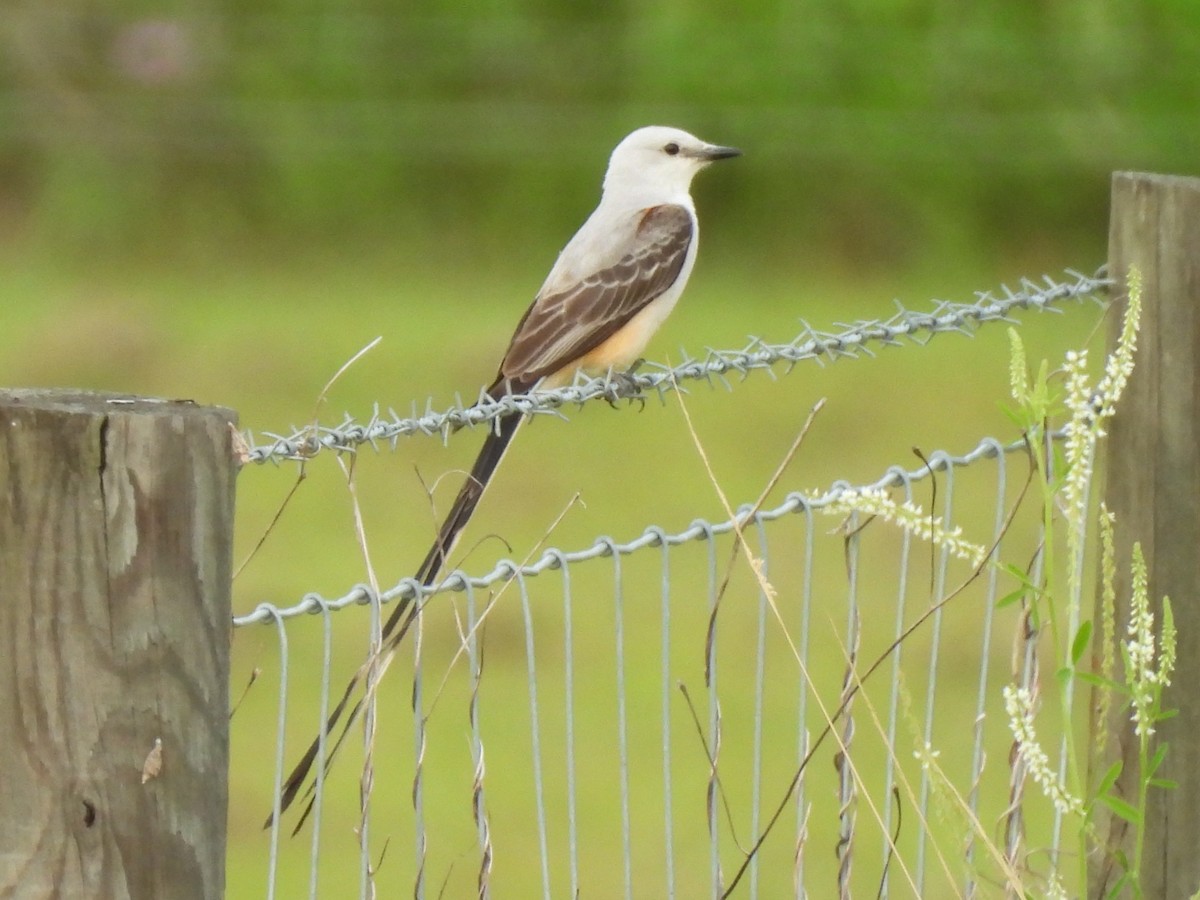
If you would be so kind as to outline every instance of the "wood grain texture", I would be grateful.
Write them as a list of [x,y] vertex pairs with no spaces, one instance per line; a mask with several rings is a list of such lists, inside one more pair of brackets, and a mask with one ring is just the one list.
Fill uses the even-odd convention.
[[[1161,622],[1161,596],[1170,596],[1178,632],[1178,663],[1163,706],[1179,710],[1178,716],[1158,725],[1156,739],[1170,744],[1161,777],[1178,781],[1176,790],[1150,790],[1142,882],[1144,897],[1189,897],[1200,887],[1200,680],[1200,330],[1200,179],[1135,173],[1117,173],[1113,176],[1108,269],[1123,290],[1131,266],[1140,270],[1143,280],[1143,313],[1134,373],[1108,432],[1105,499],[1116,516],[1118,635],[1123,636],[1129,617],[1131,547],[1140,541],[1149,571],[1149,585],[1156,622]],[[1117,786],[1128,797],[1134,796],[1137,746],[1127,710],[1119,710],[1110,718],[1109,731],[1116,743],[1109,750],[1124,759],[1125,770]],[[1105,897],[1121,873],[1108,858],[1091,866],[1090,895]],[[1103,823],[1112,850],[1119,847],[1132,857],[1132,837],[1119,819]],[[1123,302],[1113,311],[1109,346],[1115,346],[1124,309]]]
[[[232,412],[182,403],[70,392],[0,391],[0,736],[0,897],[213,898],[223,897],[228,763],[228,685],[232,522],[236,468],[231,449]],[[143,766],[161,738],[161,769],[143,783]]]

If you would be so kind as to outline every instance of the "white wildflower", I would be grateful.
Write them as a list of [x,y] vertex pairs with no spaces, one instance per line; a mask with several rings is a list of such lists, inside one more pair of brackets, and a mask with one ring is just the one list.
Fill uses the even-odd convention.
[[1082,570],[1088,510],[1088,490],[1094,471],[1096,442],[1105,435],[1104,422],[1115,414],[1115,405],[1124,389],[1132,370],[1141,310],[1141,278],[1137,270],[1131,270],[1129,277],[1129,296],[1121,335],[1116,348],[1106,361],[1104,377],[1094,391],[1087,369],[1088,355],[1086,350],[1068,352],[1065,361],[1065,404],[1070,417],[1065,426],[1064,451],[1066,470],[1061,496],[1067,527],[1067,545],[1073,563],[1068,570],[1068,590],[1073,614],[1077,612],[1082,588]]
[[1132,718],[1137,736],[1145,737],[1154,734],[1153,720],[1154,716],[1155,688],[1159,673],[1155,668],[1154,618],[1150,608],[1146,566],[1140,545],[1135,542],[1132,553],[1132,591],[1131,608],[1125,643],[1127,672],[1126,679],[1131,692]]
[[1105,417],[1112,416],[1115,404],[1121,395],[1133,370],[1133,360],[1140,323],[1142,291],[1142,279],[1140,271],[1134,268],[1129,271],[1127,282],[1128,288],[1127,301],[1121,334],[1115,351],[1107,360],[1105,373],[1098,387],[1100,414]]
[[[1110,681],[1114,678],[1117,637],[1116,616],[1116,567],[1114,541],[1115,515],[1101,501],[1099,518],[1101,599],[1099,648],[1101,656],[1099,674]],[[1096,754],[1102,754],[1108,745],[1108,721],[1112,700],[1112,691],[1105,689],[1096,692],[1096,732],[1093,744]]]
[[1025,351],[1023,344],[1015,328],[1009,326],[1008,331],[1010,343],[1010,388],[1013,399],[1022,404],[1026,402],[1029,396],[1029,384]]
[[1163,619],[1160,640],[1160,658],[1157,678],[1158,684],[1166,686],[1171,684],[1170,678],[1174,668],[1176,657],[1176,632],[1169,597],[1163,596]]
[[985,547],[963,539],[961,527],[946,529],[941,517],[931,517],[909,500],[899,505],[886,490],[878,488],[852,488],[842,492],[834,502],[825,508],[826,514],[846,516],[853,512],[878,517],[895,524],[914,536],[945,549],[954,555],[967,561],[973,566],[980,566],[988,553]]
[[1082,532],[1086,515],[1087,488],[1090,482],[1099,420],[1094,410],[1090,379],[1087,371],[1088,353],[1084,350],[1068,352],[1065,365],[1066,379],[1066,405],[1071,417],[1065,428],[1065,456],[1067,471],[1064,488],[1064,503],[1068,526],[1074,532]]
[[1057,871],[1053,871],[1049,874],[1046,886],[1046,895],[1047,900],[1068,900],[1069,896],[1062,882],[1061,877]]
[[1083,802],[1068,791],[1052,768],[1048,755],[1038,742],[1034,725],[1033,706],[1033,697],[1028,689],[1011,684],[1004,687],[1003,692],[1006,714],[1016,743],[1018,756],[1023,761],[1030,776],[1059,811],[1066,814],[1083,812]]
[[925,741],[924,744],[913,751],[914,758],[920,762],[922,769],[928,771],[934,768],[937,759],[940,755],[940,751],[933,749],[932,743]]

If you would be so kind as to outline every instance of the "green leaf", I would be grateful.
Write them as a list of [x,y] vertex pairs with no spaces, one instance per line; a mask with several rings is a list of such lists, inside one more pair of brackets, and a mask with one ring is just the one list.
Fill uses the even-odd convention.
[[1076,671],[1076,678],[1081,681],[1094,687],[1107,689],[1123,695],[1127,693],[1127,686],[1123,683],[1112,680],[1095,673],[1084,671]]
[[1028,430],[1029,426],[1029,418],[1026,412],[1023,408],[1010,406],[1005,403],[1000,403],[999,406],[1001,412],[1022,432]]
[[1141,812],[1136,807],[1124,800],[1111,794],[1100,795],[1096,800],[1106,806],[1118,817],[1136,826],[1140,827],[1142,820]]
[[1088,648],[1092,632],[1092,622],[1088,620],[1082,623],[1079,628],[1072,643],[1071,654],[1071,660],[1074,665],[1078,665],[1079,662]]
[[1025,596],[1027,589],[1022,587],[1000,598],[996,603],[996,609],[1000,609],[1011,605]]
[[1105,773],[1096,790],[1097,795],[1103,795],[1107,794],[1123,770],[1123,761],[1117,759],[1109,768]]
[[1027,588],[1032,588],[1033,584],[1027,572],[1023,569],[1011,563],[1002,563],[1001,570]]
[[1143,777],[1148,778],[1152,777],[1157,770],[1161,765],[1166,755],[1168,747],[1167,743],[1160,743],[1155,752],[1148,762]]
[[1054,464],[1053,472],[1060,473],[1066,473],[1069,469],[1067,462],[1066,455],[1060,443],[1055,443],[1052,448]]
[[1167,779],[1150,779],[1148,782],[1149,785],[1168,790],[1178,789],[1179,783],[1173,780]]
[[1121,865],[1124,870],[1121,876],[1114,885],[1112,890],[1106,896],[1106,900],[1117,900],[1126,896],[1123,889],[1131,882],[1132,876],[1128,869],[1128,864],[1123,854],[1117,854]]

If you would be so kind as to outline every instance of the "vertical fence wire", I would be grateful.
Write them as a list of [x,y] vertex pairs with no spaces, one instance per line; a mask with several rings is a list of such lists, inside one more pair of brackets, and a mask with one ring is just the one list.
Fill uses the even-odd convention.
[[[998,442],[994,442],[996,473],[995,509],[990,553],[983,614],[978,685],[976,699],[970,775],[971,785],[967,797],[967,805],[973,818],[978,820],[981,781],[986,761],[986,753],[984,744],[993,622],[997,611],[997,591],[1000,553],[1006,519],[1007,471],[1005,454]],[[968,837],[965,852],[967,879],[963,890],[968,900],[976,895],[977,885],[974,868],[975,860],[976,836],[973,829]]]
[[[768,597],[764,584],[769,579],[769,552],[767,538],[762,518],[756,514],[755,521],[759,547],[759,582],[757,590],[757,625],[754,686],[753,757],[751,793],[751,821],[750,834],[755,838],[759,836],[762,792],[764,689],[765,680]],[[749,871],[750,878],[749,893],[751,898],[757,897],[759,892],[759,857],[755,856]]]
[[[804,534],[803,565],[800,604],[800,630],[798,652],[804,665],[808,666],[814,553],[814,528],[812,505],[806,502],[803,506],[804,520]],[[795,891],[797,900],[804,900],[806,893],[804,881],[804,851],[807,838],[806,775],[802,770],[796,788],[796,834],[793,866]],[[808,696],[811,689],[804,671],[797,676],[798,691],[797,714],[798,722],[797,745],[797,767],[802,766],[809,751],[808,706]]]
[[843,708],[841,727],[841,745],[835,753],[835,764],[838,775],[838,837],[836,850],[838,861],[837,881],[839,897],[848,900],[852,897],[851,878],[855,837],[857,791],[852,756],[856,726],[851,702],[858,682],[856,669],[859,644],[860,617],[858,603],[858,555],[860,539],[858,513],[851,513],[846,524],[845,557],[847,583],[847,622],[845,642],[846,661],[839,704]]
[[[930,631],[930,649],[927,673],[926,701],[922,737],[926,750],[932,749],[936,704],[937,675],[940,652],[943,611],[941,603],[945,596],[946,580],[950,556],[950,550],[944,546],[938,554],[931,604],[938,604],[931,618]],[[947,523],[953,521],[954,467],[948,456],[940,451],[930,455],[929,464],[932,476],[936,479],[939,470],[943,474],[942,493],[942,522]],[[917,888],[923,893],[925,889],[925,862],[927,842],[927,829],[921,828],[918,834],[916,869]],[[931,785],[930,766],[922,766],[919,793],[919,806],[922,819],[928,821],[929,800]],[[928,515],[934,517],[932,508]]]
[[465,597],[467,616],[467,647],[470,687],[468,714],[471,732],[471,749],[473,770],[471,800],[472,815],[475,823],[481,857],[477,878],[477,895],[480,900],[486,900],[490,895],[490,877],[492,861],[492,847],[484,787],[485,767],[485,758],[480,719],[480,691],[482,675],[482,661],[477,631],[479,624],[474,587],[468,582],[465,588]]
[[718,809],[719,801],[719,764],[721,740],[721,719],[716,654],[718,637],[713,624],[719,598],[717,562],[715,537],[710,523],[698,522],[704,533],[707,553],[707,573],[709,628],[705,657],[709,711],[708,731],[709,757],[709,771],[706,786],[706,809],[709,833],[710,851],[710,881],[714,900],[720,897],[723,891],[720,852]]
[[580,893],[577,818],[574,691],[575,687],[573,604],[569,564],[560,551],[553,551],[561,570],[563,595],[564,663],[566,775],[568,829],[568,857],[571,897],[578,897]]
[[627,900],[631,900],[633,894],[631,816],[629,785],[629,759],[624,629],[624,605],[621,557],[612,538],[606,537],[599,540],[606,545],[613,562],[613,596],[615,639],[615,657],[618,724],[619,788],[621,802],[623,862],[624,866],[624,894]]
[[673,900],[676,892],[674,854],[674,816],[672,786],[671,695],[671,633],[670,546],[662,529],[656,527],[653,532],[657,534],[661,549],[661,705],[663,796],[664,818],[664,860],[666,880],[666,895],[669,900]]
[[414,771],[412,792],[414,812],[414,829],[416,874],[413,893],[415,898],[424,898],[427,843],[424,803],[424,769],[427,743],[426,720],[423,704],[424,681],[423,670],[424,633],[422,604],[417,604],[415,631],[413,643],[413,662],[412,703],[414,754]]
[[536,661],[533,618],[526,580],[522,574],[514,568],[515,581],[519,591],[525,636],[528,692],[530,711],[531,749],[537,816],[537,826],[544,897],[549,900],[551,893],[545,800],[537,688]]
[[285,727],[289,681],[289,660],[287,632],[284,621],[273,607],[266,605],[265,609],[271,621],[275,622],[280,656],[280,682],[276,734],[275,772],[273,792],[273,809],[269,848],[267,890],[267,900],[274,900],[276,893],[281,815],[282,791],[285,760]]
[[[325,727],[319,727],[318,733],[317,775],[315,779],[312,836],[310,846],[310,871],[309,896],[315,900],[318,895],[318,878],[320,855],[320,842],[325,781],[324,774],[327,736]],[[322,621],[322,676],[320,690],[318,723],[327,723],[329,710],[330,674],[332,658],[332,621],[328,602],[321,598],[316,598]]]
[[[885,754],[883,810],[883,849],[882,872],[879,890],[879,900],[888,900],[890,885],[890,861],[896,851],[892,844],[893,820],[895,813],[896,735],[900,711],[900,686],[903,645],[900,639],[905,629],[907,592],[912,546],[912,533],[907,529],[902,529],[900,535],[900,553],[897,582],[896,608],[893,630],[895,646],[892,652],[887,731],[887,745],[890,751]],[[888,470],[902,485],[905,504],[913,501],[912,479],[903,468],[897,466]]]
[[365,756],[362,787],[360,798],[359,842],[360,900],[373,900],[374,894],[373,873],[370,855],[370,810],[372,773],[371,768],[372,747],[376,726],[377,701],[375,687],[381,675],[379,668],[379,654],[382,644],[382,610],[381,599],[377,591],[367,588],[370,609],[367,657],[370,661],[368,666],[364,689],[366,702],[363,719],[364,750]]

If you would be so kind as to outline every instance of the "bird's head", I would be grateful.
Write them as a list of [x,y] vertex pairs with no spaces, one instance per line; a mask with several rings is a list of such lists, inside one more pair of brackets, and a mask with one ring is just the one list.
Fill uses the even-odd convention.
[[604,183],[604,192],[620,191],[636,194],[661,194],[664,201],[687,194],[693,177],[703,168],[717,160],[739,156],[742,152],[734,148],[710,144],[680,129],[661,126],[650,126],[638,129],[623,139],[612,152]]

